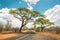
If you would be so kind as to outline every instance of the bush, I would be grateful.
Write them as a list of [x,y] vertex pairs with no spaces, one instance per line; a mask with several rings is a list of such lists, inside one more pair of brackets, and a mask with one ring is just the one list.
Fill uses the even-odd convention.
[[54,29],[57,35],[58,34],[60,33],[60,27],[55,27],[55,29]]
[[46,31],[53,32],[57,34],[59,34],[60,32],[60,27],[49,27],[51,28],[46,28]]
[[40,27],[37,27],[36,30],[36,32],[39,32],[40,31]]
[[19,28],[15,27],[17,28],[12,28],[11,32],[12,31],[15,32],[19,32]]

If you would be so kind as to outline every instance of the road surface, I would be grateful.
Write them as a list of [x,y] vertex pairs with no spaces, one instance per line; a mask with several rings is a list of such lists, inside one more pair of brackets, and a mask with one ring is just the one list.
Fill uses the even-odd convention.
[[31,31],[27,31],[29,32],[24,33],[21,35],[19,35],[15,37],[4,39],[7,40],[58,40],[49,36],[40,35],[35,33]]

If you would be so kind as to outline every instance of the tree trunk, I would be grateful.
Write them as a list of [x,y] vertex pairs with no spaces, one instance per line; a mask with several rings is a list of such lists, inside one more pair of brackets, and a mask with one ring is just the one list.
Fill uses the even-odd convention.
[[19,30],[20,33],[23,32],[21,31],[23,26],[21,26],[21,28]]
[[44,28],[42,26],[41,28],[41,32],[43,32]]
[[22,20],[21,29],[20,27],[19,32],[21,32],[24,22],[23,16],[22,15]]
[[41,28],[41,32],[43,32],[44,28],[42,25],[43,25],[42,23]]

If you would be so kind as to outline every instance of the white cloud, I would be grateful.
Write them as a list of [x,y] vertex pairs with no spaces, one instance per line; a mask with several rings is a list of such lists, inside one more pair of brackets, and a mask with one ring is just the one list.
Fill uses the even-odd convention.
[[1,24],[5,25],[7,21],[2,18],[0,18],[0,24]]
[[[13,16],[14,15],[9,14],[9,10],[11,10],[7,8],[3,8],[1,9],[0,10],[0,23],[5,24],[7,24],[7,20],[11,22],[9,23],[11,23],[13,27],[17,27],[20,26],[21,22]],[[16,10],[16,8],[12,8],[10,9]]]
[[[60,20],[60,5],[55,5],[53,8],[49,9],[44,13],[50,21],[55,22],[56,24],[58,24],[57,21]],[[59,22],[60,22],[60,21]]]
[[22,0],[27,3],[28,7],[28,9],[33,9],[32,5],[36,5],[40,0]]
[[0,13],[9,13],[9,9],[7,8],[2,8],[1,10],[0,8]]
[[26,25],[28,28],[34,27],[33,22],[31,22]]
[[11,22],[12,22],[12,26],[15,27],[20,27],[21,25],[21,21],[16,18],[13,18]]

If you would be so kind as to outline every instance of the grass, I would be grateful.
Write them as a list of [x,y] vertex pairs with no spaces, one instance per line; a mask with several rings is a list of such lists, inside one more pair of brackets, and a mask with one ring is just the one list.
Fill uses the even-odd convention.
[[51,32],[38,32],[38,34],[48,36],[50,36],[57,39],[60,39],[60,34],[56,34]]
[[14,33],[8,34],[1,34],[0,32],[0,40],[12,37],[19,35]]

